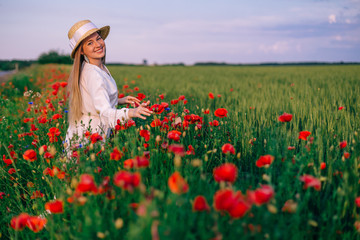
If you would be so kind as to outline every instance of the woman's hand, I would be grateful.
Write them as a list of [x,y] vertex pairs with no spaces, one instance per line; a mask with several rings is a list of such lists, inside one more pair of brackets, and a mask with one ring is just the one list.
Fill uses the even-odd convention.
[[120,105],[129,104],[133,107],[135,107],[139,105],[140,104],[140,100],[138,98],[131,96],[125,96],[127,97],[119,98],[118,100],[118,104]]
[[150,102],[151,101],[148,101],[143,103],[138,107],[133,109],[129,109],[128,114],[129,118],[133,118],[135,117],[140,118],[145,120],[147,118],[142,115],[149,116],[154,112],[150,110],[145,107],[148,106]]

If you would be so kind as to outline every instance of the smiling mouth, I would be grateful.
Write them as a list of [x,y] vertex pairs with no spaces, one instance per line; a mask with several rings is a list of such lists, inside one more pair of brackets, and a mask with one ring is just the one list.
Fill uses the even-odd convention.
[[103,48],[100,49],[94,52],[100,53],[103,52]]

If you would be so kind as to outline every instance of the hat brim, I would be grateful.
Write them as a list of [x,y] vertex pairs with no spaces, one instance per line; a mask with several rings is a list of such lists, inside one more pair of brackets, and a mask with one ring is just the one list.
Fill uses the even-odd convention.
[[75,54],[78,48],[81,44],[83,40],[92,34],[96,32],[99,32],[99,34],[102,38],[104,41],[108,35],[110,30],[110,26],[105,26],[101,28],[95,28],[90,30],[83,35],[78,41],[74,47],[73,50],[70,55],[73,60],[75,55]]

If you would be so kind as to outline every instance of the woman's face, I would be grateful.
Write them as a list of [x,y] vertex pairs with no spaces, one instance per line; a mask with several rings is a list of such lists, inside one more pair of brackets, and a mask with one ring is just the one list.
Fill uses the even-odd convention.
[[82,45],[82,51],[81,53],[87,56],[90,62],[91,63],[95,63],[102,59],[105,55],[105,42],[97,32],[95,32],[85,39]]

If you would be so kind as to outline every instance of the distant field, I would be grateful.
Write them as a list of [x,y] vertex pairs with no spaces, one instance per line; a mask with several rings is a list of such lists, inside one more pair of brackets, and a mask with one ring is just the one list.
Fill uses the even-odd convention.
[[[1,90],[0,150],[4,160],[0,163],[0,238],[20,239],[239,239],[359,239],[360,223],[359,211],[360,203],[359,171],[360,163],[360,66],[243,66],[143,67],[108,66],[118,85],[119,94],[139,96],[145,94],[145,100],[150,100],[152,106],[163,103],[164,110],[144,121],[135,119],[136,126],[123,126],[114,137],[103,142],[95,140],[80,147],[68,164],[64,151],[63,142],[67,127],[66,83],[70,67],[61,65],[49,65],[32,68],[18,74],[8,83],[3,83]],[[45,207],[54,213],[46,215],[46,220],[35,218],[45,212]],[[181,117],[181,124],[175,125],[175,117]],[[31,149],[36,158],[28,156]],[[24,230],[19,226],[21,216],[23,225]],[[55,195],[57,206],[52,206]],[[30,218],[20,213],[26,213],[34,218]],[[59,134],[51,134],[57,129]]]

